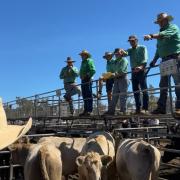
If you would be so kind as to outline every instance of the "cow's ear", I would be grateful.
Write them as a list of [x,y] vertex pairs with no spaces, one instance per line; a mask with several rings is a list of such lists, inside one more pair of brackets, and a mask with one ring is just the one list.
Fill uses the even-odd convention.
[[76,159],[76,163],[78,166],[82,166],[83,162],[84,164],[85,156],[78,156]]
[[108,166],[113,160],[111,156],[106,155],[102,155],[101,157],[101,161],[103,165],[104,166]]
[[8,146],[9,151],[15,151],[17,147],[15,144],[11,144],[13,145]]

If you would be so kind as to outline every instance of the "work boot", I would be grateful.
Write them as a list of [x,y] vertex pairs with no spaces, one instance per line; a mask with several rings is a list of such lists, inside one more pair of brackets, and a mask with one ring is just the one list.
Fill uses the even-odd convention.
[[176,116],[179,116],[180,118],[180,109],[176,109],[175,112]]
[[155,114],[166,114],[166,110],[162,108],[156,107],[158,108],[154,110],[150,113]]
[[87,111],[83,111],[83,112],[78,115],[80,116],[85,116],[86,112]]
[[110,115],[114,115],[115,113],[107,111],[103,114],[103,116]]
[[133,113],[136,115],[141,113],[141,110],[139,109],[135,109],[137,110]]
[[140,114],[148,115],[149,113],[149,111],[144,109],[142,109],[141,111],[140,109]]

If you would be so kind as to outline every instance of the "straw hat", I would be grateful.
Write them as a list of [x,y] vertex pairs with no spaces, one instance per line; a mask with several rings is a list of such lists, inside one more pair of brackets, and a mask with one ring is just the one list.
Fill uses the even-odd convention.
[[172,21],[174,19],[173,16],[169,15],[166,13],[161,13],[157,15],[157,19],[153,22],[156,24],[157,24],[161,21],[165,19],[169,20],[167,21]]
[[107,56],[113,56],[113,53],[109,52],[105,52],[105,55],[103,57],[105,60]]
[[104,80],[110,79],[112,77],[113,73],[109,72],[105,72],[107,73],[103,73],[102,76]]
[[80,56],[84,54],[88,55],[88,57],[91,57],[91,54],[86,50],[81,50],[83,51],[79,53]]
[[20,138],[22,136],[26,134],[31,127],[32,125],[32,118],[29,118],[28,122],[24,125],[20,126],[21,125],[8,125],[7,122],[6,114],[5,113],[2,102],[2,100],[0,97],[0,150],[1,150],[6,147],[10,145]]
[[71,57],[67,57],[67,60],[64,62],[68,62],[66,63],[71,62],[75,62]]

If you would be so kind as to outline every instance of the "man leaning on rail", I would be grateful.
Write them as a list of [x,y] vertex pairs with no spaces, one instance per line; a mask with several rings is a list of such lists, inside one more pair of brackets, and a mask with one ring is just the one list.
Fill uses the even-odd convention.
[[[125,57],[126,56],[130,56],[130,62],[132,73],[132,87],[134,94],[135,101],[136,107],[136,114],[143,113],[141,114],[146,114],[148,113],[149,99],[148,91],[146,91],[147,87],[147,82],[145,73],[146,73],[145,69],[147,62],[148,56],[147,49],[145,46],[141,45],[138,44],[138,38],[134,35],[130,35],[128,41],[132,47],[127,50],[128,51],[122,51]],[[143,104],[141,107],[141,104],[140,89],[143,90]]]
[[93,105],[92,88],[92,78],[95,73],[96,72],[94,63],[91,57],[91,55],[88,51],[84,50],[78,54],[81,56],[82,60],[80,69],[81,87],[82,93],[84,104],[84,111],[78,116],[90,116],[91,113],[93,109]]
[[[151,63],[150,62],[150,66],[154,66],[158,59],[161,58],[162,62],[174,59],[178,60],[178,66],[180,63],[180,31],[177,25],[169,23],[173,20],[173,16],[166,14],[168,13],[161,13],[157,15],[157,19],[154,23],[159,25],[160,27],[160,32],[156,34],[149,34],[144,36],[144,40],[158,39],[157,40],[157,49],[154,57]],[[164,89],[160,89],[160,97],[157,103],[157,109],[156,109],[151,113],[156,114],[166,114],[166,105],[168,89],[168,76],[161,76],[159,87]],[[180,87],[175,87],[175,91],[177,99],[176,102],[176,108],[175,113],[180,116]],[[172,75],[175,85],[180,85],[180,73]]]
[[80,88],[77,85],[75,81],[77,76],[78,78],[79,74],[79,73],[77,68],[73,66],[73,63],[76,61],[73,61],[71,57],[67,57],[67,61],[65,61],[67,64],[67,66],[63,67],[60,73],[60,79],[64,79],[64,87],[66,92],[64,96],[65,100],[69,103],[70,111],[73,116],[74,112],[74,109],[72,100],[72,96],[76,94],[78,94],[80,97],[81,92]]
[[127,59],[123,57],[122,50],[123,49],[117,48],[116,48],[114,52],[116,58],[114,63],[113,70],[115,72],[111,74],[112,78],[114,78],[114,85],[113,89],[112,100],[110,106],[108,106],[108,111],[103,114],[106,115],[113,115],[115,114],[115,110],[119,97],[120,99],[120,113],[118,113],[124,115],[126,114],[127,106],[127,95],[128,85],[129,83],[127,75],[128,63]]
[[99,78],[99,83],[98,98],[100,98],[102,93],[103,83],[104,82],[106,82],[106,89],[108,101],[108,105],[109,107],[112,100],[112,91],[114,83],[114,79],[112,78],[104,78],[106,77],[102,76],[106,74],[107,76],[109,72],[110,76],[112,72],[113,74],[114,72],[114,62],[115,62],[113,58],[114,54],[110,52],[105,52],[104,56],[103,57],[106,61],[106,71],[108,73],[105,73]]

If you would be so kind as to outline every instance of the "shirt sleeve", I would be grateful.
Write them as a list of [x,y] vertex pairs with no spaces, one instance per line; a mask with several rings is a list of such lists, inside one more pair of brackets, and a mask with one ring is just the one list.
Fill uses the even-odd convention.
[[73,67],[72,70],[73,75],[76,77],[80,76],[79,75],[79,72],[77,68],[75,67]]
[[147,48],[146,47],[142,47],[142,62],[141,63],[142,65],[147,64],[148,55]]
[[128,61],[125,59],[123,59],[121,71],[121,73],[127,73],[127,71]]
[[91,78],[96,72],[94,62],[91,60],[89,60],[88,64],[89,68],[89,72],[86,74],[89,75]]
[[173,25],[169,26],[166,30],[159,32],[159,35],[163,38],[168,38],[172,36],[178,32],[179,30],[179,29],[176,25]]
[[59,77],[61,78],[59,79],[64,79],[65,77],[64,72],[65,74],[65,68],[63,68],[60,73]]

